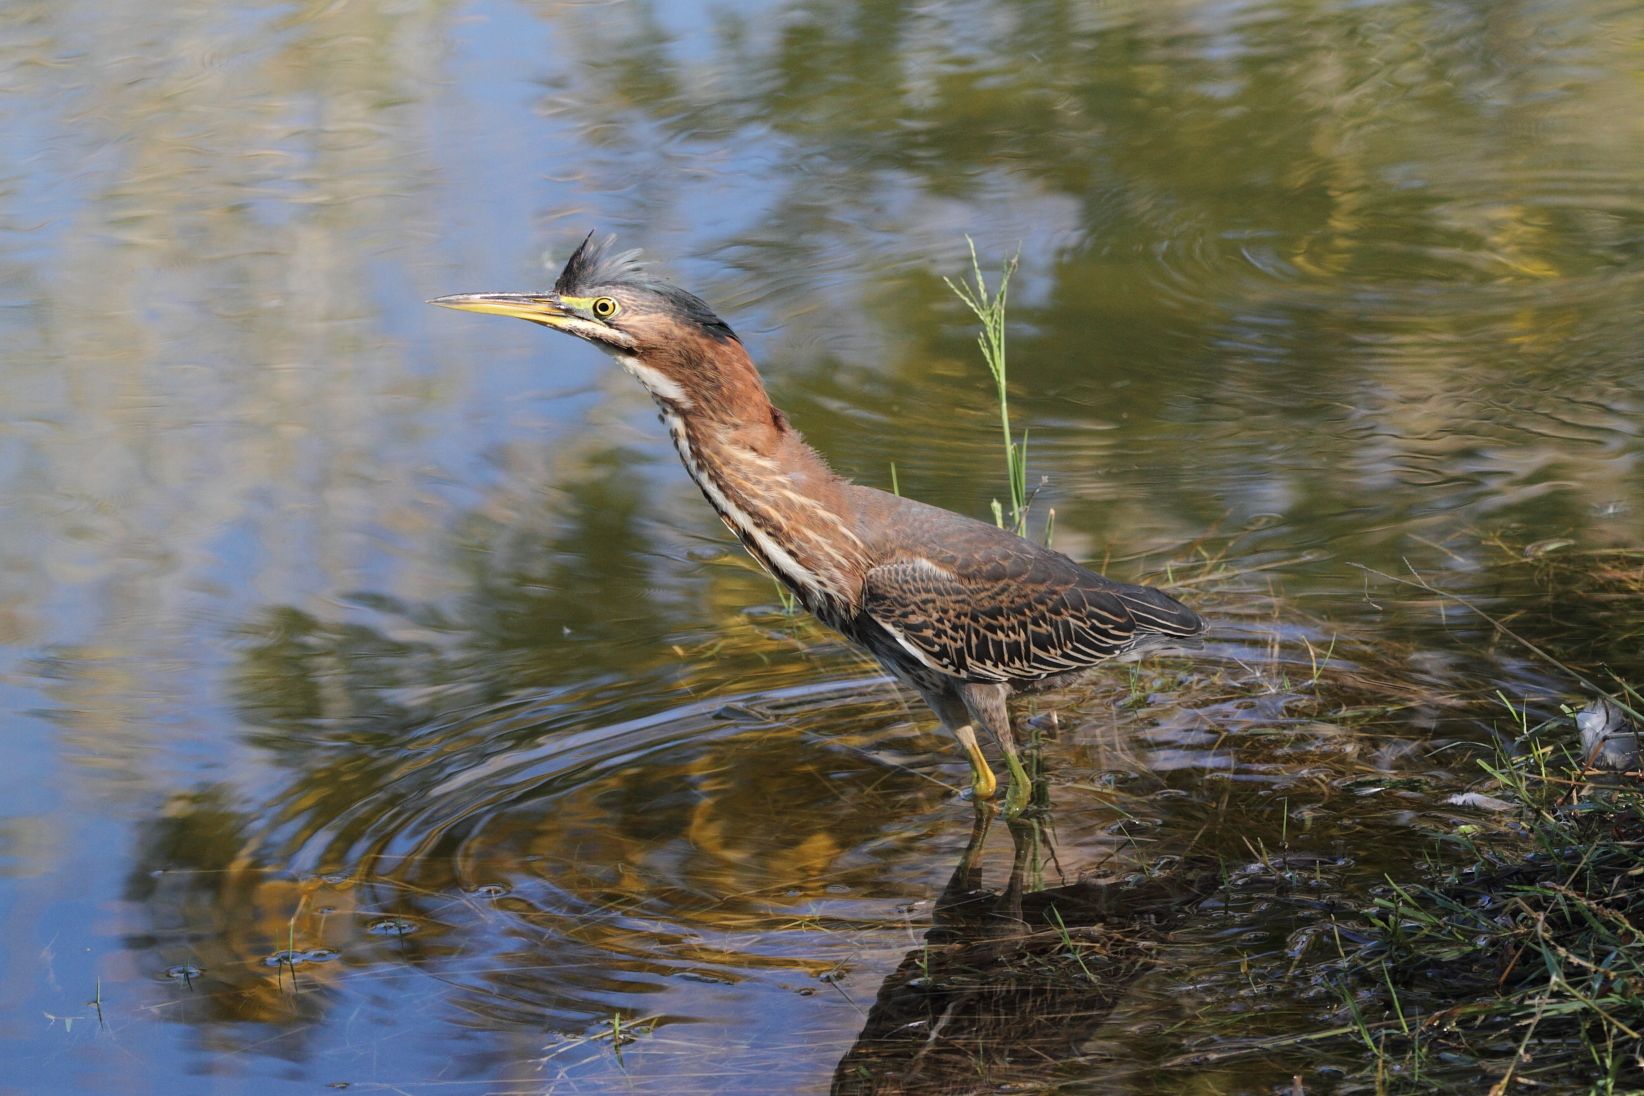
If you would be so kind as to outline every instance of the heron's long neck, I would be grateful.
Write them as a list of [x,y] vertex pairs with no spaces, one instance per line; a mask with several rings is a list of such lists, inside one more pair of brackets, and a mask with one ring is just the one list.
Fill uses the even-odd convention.
[[808,609],[830,615],[856,602],[867,565],[867,551],[855,533],[847,482],[835,475],[771,404],[756,371],[738,346],[738,362],[717,365],[713,389],[702,388],[672,399],[653,390],[675,445],[688,471],[729,528],[763,566],[797,594]]

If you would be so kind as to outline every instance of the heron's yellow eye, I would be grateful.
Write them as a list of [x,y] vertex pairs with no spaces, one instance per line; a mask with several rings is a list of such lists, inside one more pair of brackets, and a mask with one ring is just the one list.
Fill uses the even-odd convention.
[[602,297],[595,300],[590,308],[597,318],[605,319],[615,315],[620,309],[619,303],[614,299],[607,297]]

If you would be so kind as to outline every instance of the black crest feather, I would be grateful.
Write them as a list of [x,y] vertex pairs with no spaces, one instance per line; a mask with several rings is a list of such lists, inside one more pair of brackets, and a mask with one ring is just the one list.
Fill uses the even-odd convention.
[[597,244],[591,231],[570,257],[555,284],[555,293],[562,295],[581,295],[578,290],[595,286],[623,284],[653,287],[662,283],[647,268],[650,264],[640,261],[641,249],[633,249],[613,254],[612,247],[616,239],[613,233]]
[[555,283],[554,292],[562,296],[585,296],[598,287],[625,286],[644,290],[656,295],[659,304],[682,319],[698,325],[705,333],[715,338],[739,341],[730,327],[700,298],[668,283],[650,271],[650,263],[640,260],[641,249],[612,252],[616,237],[613,233],[597,244],[591,231],[571,256]]

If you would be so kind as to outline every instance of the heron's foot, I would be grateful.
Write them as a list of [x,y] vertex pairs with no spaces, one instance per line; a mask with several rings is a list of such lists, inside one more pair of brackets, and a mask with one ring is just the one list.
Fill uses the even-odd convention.
[[1011,774],[1011,784],[1007,794],[1004,813],[1008,820],[1020,816],[1029,804],[1032,790],[1032,781],[1018,757],[1014,751],[1006,751],[1006,758]]
[[955,731],[956,737],[967,752],[972,771],[972,798],[978,801],[991,800],[997,792],[997,780],[981,751],[972,728],[966,726]]
[[972,774],[972,798],[979,802],[992,800],[997,793],[998,783],[997,779],[978,748],[971,756]]

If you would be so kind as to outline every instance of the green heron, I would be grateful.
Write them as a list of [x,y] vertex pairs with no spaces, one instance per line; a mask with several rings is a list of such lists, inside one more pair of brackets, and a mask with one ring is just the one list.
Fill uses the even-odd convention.
[[757,369],[737,336],[701,299],[659,279],[632,252],[612,253],[613,236],[596,245],[591,233],[571,256],[551,292],[455,294],[431,301],[444,307],[517,317],[580,337],[609,354],[650,392],[687,471],[743,547],[813,615],[871,653],[891,673],[918,692],[969,755],[976,798],[992,798],[998,785],[976,741],[977,725],[989,732],[1006,758],[1013,780],[1006,807],[1016,814],[1025,803],[1030,786],[1017,754],[1006,702],[1013,693],[1061,685],[1108,658],[1130,660],[1164,648],[1198,648],[1208,624],[1200,615],[1154,588],[1120,583],[1083,568],[1067,556],[983,522],[851,482],[835,474],[771,403]]

